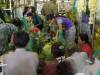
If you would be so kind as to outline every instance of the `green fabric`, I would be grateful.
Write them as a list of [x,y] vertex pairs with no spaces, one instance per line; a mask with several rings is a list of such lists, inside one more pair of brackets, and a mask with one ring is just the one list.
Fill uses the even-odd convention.
[[41,59],[50,60],[52,59],[51,48],[52,44],[51,43],[47,43],[44,47],[43,50],[40,55],[39,55]]
[[99,69],[96,75],[100,75],[100,69]]
[[95,57],[98,55],[100,55],[100,50],[95,50],[94,54],[92,55]]
[[30,51],[33,51],[33,37],[30,36],[30,39],[27,45],[26,49]]
[[59,31],[58,34],[58,41],[62,41],[60,42],[65,43],[64,34],[64,32],[63,31]]
[[24,17],[22,18],[21,19],[22,27],[24,31],[29,32],[29,28],[33,25],[31,20],[29,23]]
[[29,33],[29,37],[30,39],[28,44],[26,48],[30,51],[33,51],[33,39],[32,34],[33,33],[29,32],[30,27],[33,25],[31,20],[29,23],[24,17],[21,19],[22,27],[22,29],[27,32]]

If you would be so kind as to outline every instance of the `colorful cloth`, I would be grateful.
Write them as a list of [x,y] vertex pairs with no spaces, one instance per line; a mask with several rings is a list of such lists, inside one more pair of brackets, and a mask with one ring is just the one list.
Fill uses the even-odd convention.
[[29,32],[30,27],[33,25],[32,21],[28,22],[24,17],[20,19],[22,24],[22,27],[24,31]]
[[86,52],[87,53],[89,58],[90,58],[91,61],[93,57],[92,54],[92,49],[90,45],[88,44],[84,44],[80,46],[80,48],[82,52]]
[[44,28],[43,27],[43,21],[40,16],[38,16],[37,14],[33,16],[33,21],[34,25],[38,27],[40,29]]
[[58,24],[60,25],[64,25],[66,29],[67,28],[68,29],[74,25],[72,21],[65,17],[57,17],[56,19]]
[[47,60],[51,60],[52,58],[51,48],[52,44],[51,43],[47,43],[44,47],[43,50],[40,55],[40,58]]
[[23,30],[29,33],[29,35],[30,39],[26,48],[30,51],[33,51],[33,41],[34,39],[32,35],[32,32],[30,32],[30,29],[33,24],[32,21],[28,22],[25,18],[22,18],[21,21]]

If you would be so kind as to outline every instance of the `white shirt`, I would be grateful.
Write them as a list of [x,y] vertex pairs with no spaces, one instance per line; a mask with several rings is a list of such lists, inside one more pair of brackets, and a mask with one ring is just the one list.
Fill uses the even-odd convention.
[[23,48],[19,48],[17,49],[15,50],[17,51],[7,54],[7,55],[4,59],[4,63],[8,65],[3,69],[3,70],[5,74],[6,75],[37,75],[36,72],[39,60],[38,61],[38,57],[36,53],[29,52],[27,51]]

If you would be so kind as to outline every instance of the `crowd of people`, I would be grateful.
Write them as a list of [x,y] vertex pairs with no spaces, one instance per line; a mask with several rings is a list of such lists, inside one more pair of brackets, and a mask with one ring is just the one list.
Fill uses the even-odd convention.
[[[55,11],[51,11],[46,13],[44,9],[50,4],[48,2],[47,6],[45,5],[42,11],[43,15],[42,17],[40,16],[36,13],[36,9],[35,7],[31,7],[25,6],[24,10],[23,11],[23,17],[21,18],[16,17],[11,23],[4,23],[4,21],[2,20],[0,20],[0,51],[1,63],[6,64],[6,66],[3,66],[1,65],[0,69],[3,73],[5,75],[100,75],[100,55],[97,55],[95,58],[93,55],[93,49],[92,45],[90,41],[90,36],[82,30],[81,33],[77,34],[77,28],[74,22],[66,16],[60,15]],[[38,40],[38,44],[37,48],[35,48],[37,43]],[[11,49],[8,47],[13,46]],[[57,10],[55,9],[49,9],[52,10]],[[42,36],[44,38],[39,38]],[[56,8],[55,4],[54,5]]]

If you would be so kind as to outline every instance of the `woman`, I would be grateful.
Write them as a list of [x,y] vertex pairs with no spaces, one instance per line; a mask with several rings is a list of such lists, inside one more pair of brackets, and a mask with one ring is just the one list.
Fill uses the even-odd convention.
[[46,75],[73,75],[72,70],[72,68],[69,62],[64,60],[67,58],[65,58],[65,54],[64,45],[63,47],[62,43],[58,42],[56,43],[55,43],[52,45],[51,52],[53,56],[53,60],[50,61],[46,63],[45,68],[44,66],[43,74]]
[[78,41],[80,49],[82,52],[86,52],[87,53],[89,58],[90,58],[91,61],[92,59],[92,47],[89,41],[88,35],[83,33],[81,33],[80,35],[79,33]]
[[[67,47],[70,48],[74,45],[74,41],[76,32],[75,26],[74,26],[73,22],[64,16],[59,16],[59,15],[55,17],[53,14],[49,14],[48,16],[47,14],[47,20],[50,26],[51,25],[54,23],[56,23],[58,27],[57,33],[59,33],[55,35],[57,35],[59,40],[63,41],[66,45],[67,43]],[[64,40],[62,40],[62,39],[63,39]]]

